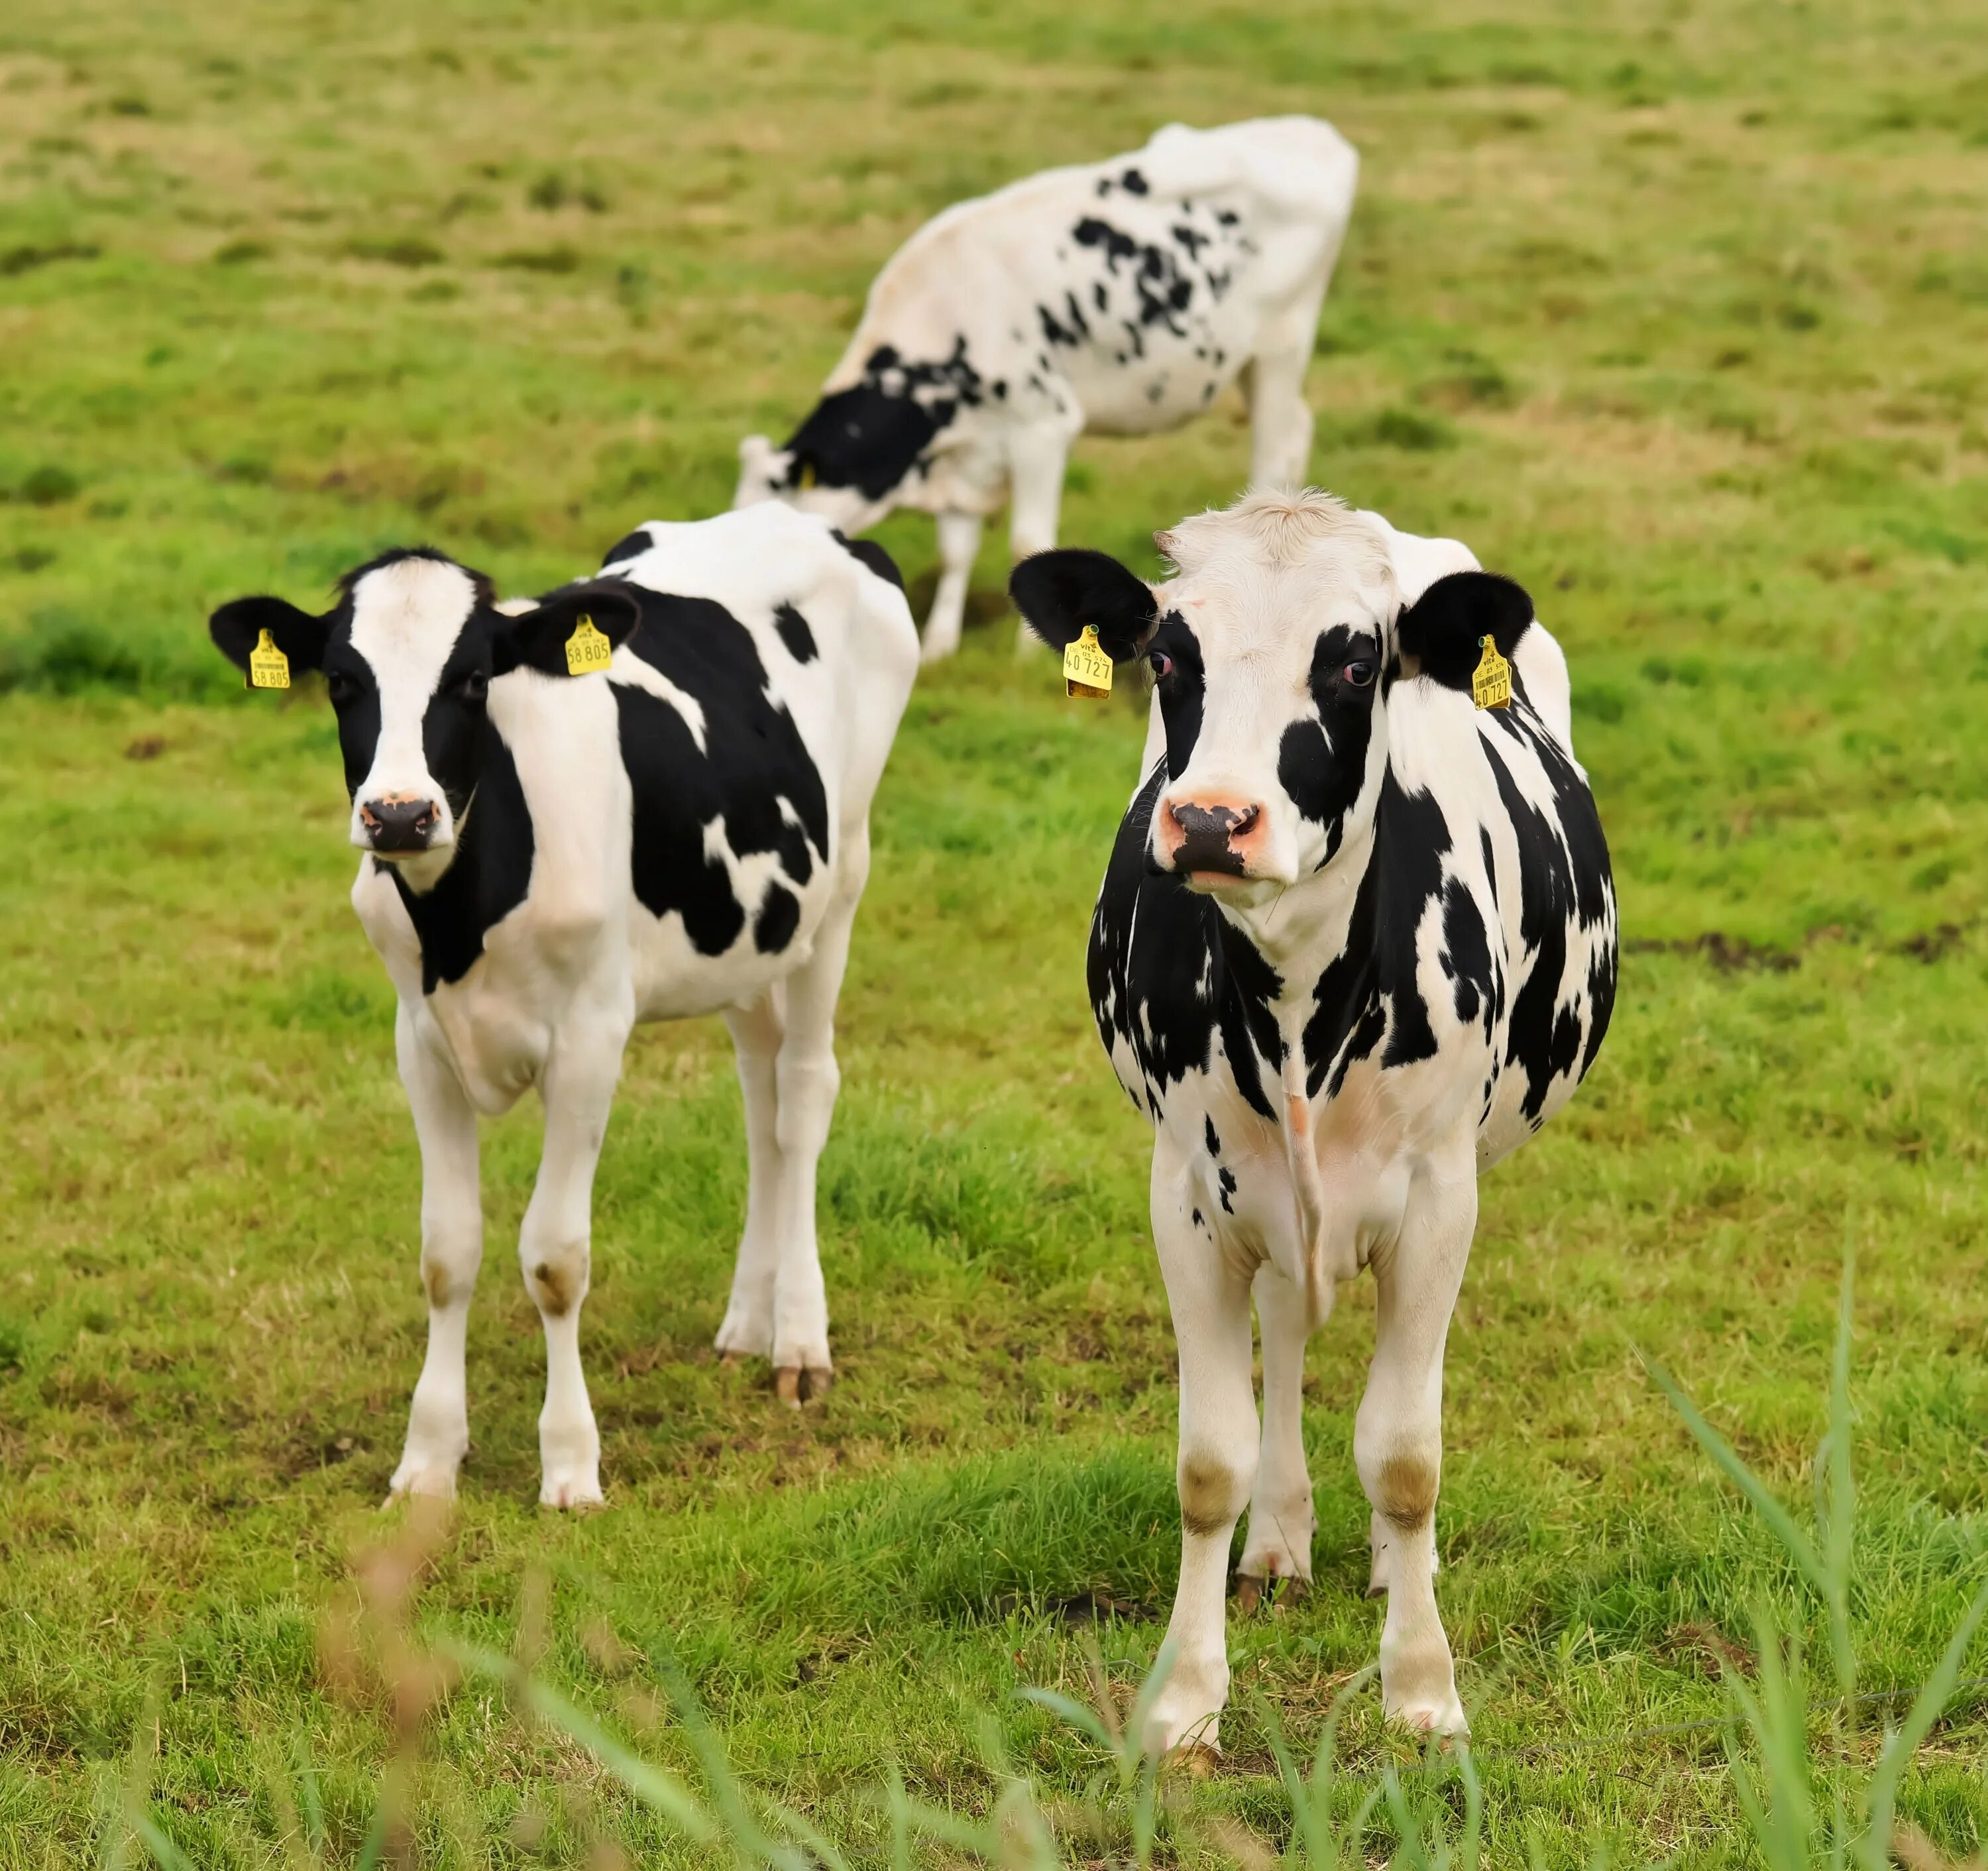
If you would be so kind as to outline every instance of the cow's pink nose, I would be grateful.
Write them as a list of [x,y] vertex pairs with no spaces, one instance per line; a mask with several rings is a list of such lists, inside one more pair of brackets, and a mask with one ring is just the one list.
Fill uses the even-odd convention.
[[1211,872],[1241,875],[1245,871],[1244,856],[1235,846],[1260,821],[1261,807],[1255,802],[1184,800],[1171,801],[1165,811],[1178,839],[1170,854],[1172,868],[1178,873]]

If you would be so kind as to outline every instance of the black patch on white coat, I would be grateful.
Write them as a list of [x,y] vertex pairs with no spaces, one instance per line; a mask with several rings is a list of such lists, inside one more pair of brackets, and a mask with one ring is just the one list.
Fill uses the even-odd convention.
[[[722,860],[705,854],[705,827],[722,819],[725,841],[735,857],[773,852],[791,883],[800,887],[830,855],[827,804],[820,776],[787,708],[768,695],[766,672],[750,632],[723,606],[709,599],[656,593],[630,582],[644,614],[635,652],[698,702],[704,714],[706,751],[701,751],[678,709],[643,689],[614,683],[620,742],[634,797],[631,870],[635,896],[653,915],[681,914],[691,943],[703,954],[722,954],[744,932],[749,909],[737,899]],[[783,947],[794,926],[776,944],[783,916],[768,892],[758,913],[767,920],[762,948]]]
[[937,361],[907,360],[891,346],[880,346],[871,354],[858,383],[824,397],[788,441],[787,485],[802,488],[810,475],[820,485],[856,488],[869,500],[882,500],[904,480],[962,407],[976,407],[984,400],[982,379],[968,357],[963,335],[948,358]]
[[1346,678],[1347,668],[1363,662],[1378,672],[1380,641],[1374,633],[1336,625],[1318,635],[1307,683],[1316,715],[1293,721],[1284,728],[1279,745],[1277,779],[1302,816],[1326,828],[1326,848],[1319,869],[1336,856],[1344,839],[1346,818],[1357,803],[1365,779],[1377,680],[1357,685]]
[[483,722],[476,783],[466,817],[458,816],[455,855],[433,888],[424,893],[410,889],[397,867],[374,859],[374,867],[390,875],[421,944],[423,994],[431,995],[440,984],[459,982],[482,954],[488,931],[522,903],[529,892],[535,855],[535,832],[511,751],[492,724]]
[[[832,529],[832,536],[837,544],[877,576],[883,578],[901,592],[905,589],[903,576],[894,559],[884,547],[870,540],[851,540],[838,529]],[[1004,386],[998,383],[995,386],[996,394],[1004,393]]]
[[775,612],[775,627],[783,644],[796,662],[804,664],[815,659],[818,652],[813,636],[804,616],[791,603],[782,603]]
[[1209,900],[1191,892],[1178,876],[1150,870],[1146,856],[1151,815],[1165,775],[1157,765],[1121,824],[1094,916],[1087,971],[1094,1015],[1107,1052],[1120,1040],[1129,1049],[1141,1077],[1145,1109],[1156,1117],[1165,1093],[1191,1072],[1209,1069],[1217,1032],[1222,1037],[1229,1074],[1244,1100],[1266,1119],[1275,1116],[1263,1081],[1281,1071],[1283,1044],[1270,1005],[1280,988],[1275,971]]
[[654,540],[645,529],[637,529],[620,539],[603,556],[602,564],[604,567],[637,557],[652,549]]
[[1591,936],[1608,919],[1612,871],[1592,794],[1554,738],[1533,723],[1529,706],[1495,711],[1503,732],[1531,748],[1554,789],[1552,817],[1531,805],[1515,783],[1494,737],[1486,737],[1486,750],[1520,852],[1520,931],[1530,968],[1511,1005],[1505,1061],[1526,1075],[1523,1115],[1537,1124],[1554,1081],[1577,1069],[1584,1076],[1601,1045],[1612,1013],[1618,962],[1613,943],[1594,943],[1585,983],[1589,1025],[1584,1047],[1579,1007],[1559,998],[1570,944],[1579,936]]

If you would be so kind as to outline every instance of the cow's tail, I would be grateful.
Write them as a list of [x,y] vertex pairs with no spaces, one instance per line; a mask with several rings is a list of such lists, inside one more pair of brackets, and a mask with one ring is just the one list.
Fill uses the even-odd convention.
[[1285,1106],[1283,1128],[1289,1174],[1295,1196],[1298,1224],[1297,1240],[1303,1265],[1281,1269],[1304,1293],[1307,1330],[1317,1329],[1330,1313],[1335,1286],[1325,1266],[1326,1208],[1313,1133],[1310,1101],[1305,1082],[1305,1066],[1301,1045],[1287,1045],[1283,1069],[1283,1089]]

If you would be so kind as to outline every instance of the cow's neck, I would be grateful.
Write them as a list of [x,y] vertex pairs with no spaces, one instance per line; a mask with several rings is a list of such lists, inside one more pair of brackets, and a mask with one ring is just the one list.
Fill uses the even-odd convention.
[[482,952],[485,930],[522,900],[529,885],[533,852],[532,827],[510,751],[493,724],[485,721],[478,784],[456,819],[457,836],[446,863],[425,876],[394,866],[391,875],[421,945],[424,993],[432,993],[438,984],[460,981]]
[[1322,984],[1330,992],[1352,992],[1364,985],[1373,942],[1370,873],[1375,853],[1374,825],[1371,819],[1347,840],[1325,867],[1260,905],[1216,900],[1223,917],[1246,937],[1273,971],[1279,984],[1271,1007],[1288,1049],[1302,1050],[1303,1030],[1317,1011]]

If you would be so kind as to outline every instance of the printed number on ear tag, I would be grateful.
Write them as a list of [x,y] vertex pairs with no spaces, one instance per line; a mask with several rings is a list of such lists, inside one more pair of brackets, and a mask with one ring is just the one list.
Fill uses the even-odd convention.
[[590,615],[582,614],[566,644],[566,657],[569,674],[577,675],[610,667],[614,648],[609,640],[596,628]]
[[1513,695],[1510,662],[1498,651],[1493,637],[1487,635],[1479,640],[1483,654],[1472,677],[1472,691],[1475,704],[1479,709],[1503,709],[1510,706]]
[[259,632],[258,642],[250,654],[248,663],[248,687],[257,689],[288,689],[291,685],[289,659],[273,643],[270,631],[266,627]]
[[1095,626],[1086,626],[1080,636],[1065,646],[1063,669],[1067,696],[1094,699],[1106,699],[1112,691],[1113,662],[1099,645]]

